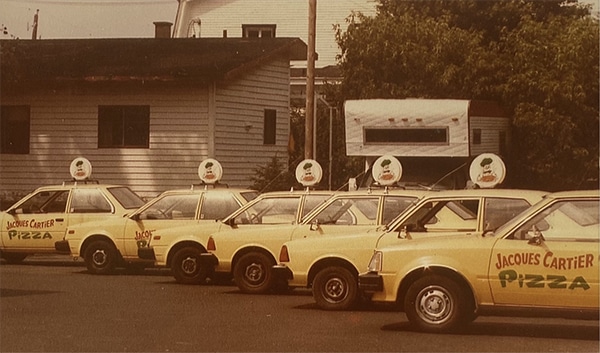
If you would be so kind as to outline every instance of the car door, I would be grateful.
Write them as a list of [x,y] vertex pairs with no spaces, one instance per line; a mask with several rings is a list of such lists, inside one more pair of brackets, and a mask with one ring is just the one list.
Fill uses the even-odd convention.
[[597,308],[599,295],[598,248],[600,230],[598,222],[598,200],[560,200],[549,205],[507,236],[497,241],[492,252],[488,276],[491,290],[495,304],[551,307],[564,308]]
[[4,247],[8,249],[28,249],[46,251],[53,251],[55,241],[63,238],[67,225],[67,215],[66,211],[69,195],[69,190],[62,189],[60,190],[45,190],[37,192],[6,214],[5,218],[1,226],[1,230]]
[[179,194],[181,193],[167,194],[158,198],[138,212],[134,213],[130,218],[126,220],[124,230],[115,234],[124,251],[124,256],[131,257],[136,257],[138,247],[146,246],[147,242],[158,229],[182,226],[193,223],[197,218],[200,201],[202,193],[197,193]]

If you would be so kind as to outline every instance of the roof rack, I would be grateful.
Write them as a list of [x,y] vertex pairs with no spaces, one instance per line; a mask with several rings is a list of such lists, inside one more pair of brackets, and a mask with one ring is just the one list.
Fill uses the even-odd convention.
[[91,179],[77,180],[73,178],[74,179],[63,181],[62,185],[64,186],[68,184],[66,183],[73,183],[73,185],[77,185],[78,183],[87,184],[100,184],[99,180]]

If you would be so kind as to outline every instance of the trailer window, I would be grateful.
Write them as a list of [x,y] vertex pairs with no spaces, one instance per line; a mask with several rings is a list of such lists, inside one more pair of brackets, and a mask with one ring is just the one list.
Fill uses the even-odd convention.
[[403,144],[408,143],[412,144],[417,143],[429,143],[448,144],[448,128],[439,127],[441,128],[364,128],[364,140],[366,144],[379,144],[388,143]]

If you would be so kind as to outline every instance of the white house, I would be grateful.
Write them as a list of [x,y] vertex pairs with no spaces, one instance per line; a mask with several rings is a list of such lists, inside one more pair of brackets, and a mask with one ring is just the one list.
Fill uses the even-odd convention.
[[93,166],[93,178],[102,182],[125,184],[144,196],[153,196],[164,190],[185,187],[199,183],[197,171],[201,160],[214,158],[220,161],[224,170],[223,182],[231,186],[246,187],[252,184],[250,177],[255,175],[254,169],[269,162],[273,156],[286,157],[289,133],[290,61],[306,59],[306,44],[297,38],[220,38],[71,39],[61,40],[1,40],[0,183],[1,196],[27,192],[41,185],[60,183],[69,178],[69,162],[80,155],[89,159]]

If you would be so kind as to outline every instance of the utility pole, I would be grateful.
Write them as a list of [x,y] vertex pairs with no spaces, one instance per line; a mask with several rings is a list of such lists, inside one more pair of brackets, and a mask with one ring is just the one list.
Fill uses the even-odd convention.
[[36,40],[37,38],[38,21],[39,13],[39,9],[37,9],[35,15],[34,14],[32,33],[32,40]]
[[315,72],[315,57],[316,17],[316,0],[309,0],[309,15],[308,32],[307,67],[306,98],[306,107],[305,112],[306,116],[305,125],[305,159],[310,159],[314,158],[313,154],[313,126],[315,118],[315,91],[314,86]]

